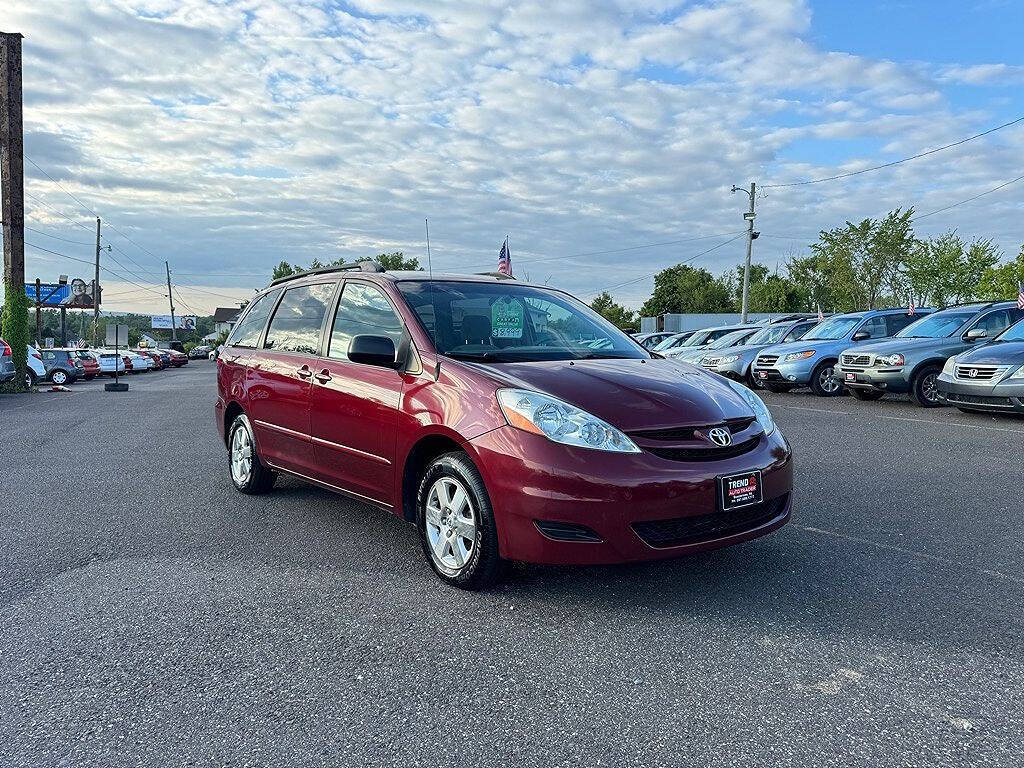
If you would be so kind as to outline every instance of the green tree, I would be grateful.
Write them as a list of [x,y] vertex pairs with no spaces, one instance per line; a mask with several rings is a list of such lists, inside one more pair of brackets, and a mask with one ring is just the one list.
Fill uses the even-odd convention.
[[904,272],[908,289],[919,305],[931,304],[940,307],[972,300],[979,296],[979,287],[984,275],[998,263],[1000,254],[998,248],[989,240],[976,239],[968,245],[954,232],[948,232],[938,237],[919,242],[904,262]]
[[300,270],[293,267],[287,262],[282,260],[278,265],[273,268],[271,276],[272,281],[295,274]]
[[[766,266],[756,263],[751,265],[748,301],[749,299],[749,312],[796,312],[805,309],[807,301],[805,292],[794,282],[785,276],[770,273]],[[744,265],[740,264],[735,269],[735,302],[737,306],[742,306],[742,292]]]
[[654,316],[666,313],[708,313],[729,312],[734,310],[733,292],[728,279],[715,277],[705,269],[679,264],[659,272],[655,277],[655,285],[653,295],[641,308],[640,313],[644,316]]
[[29,341],[29,302],[23,286],[7,282],[5,286],[5,301],[0,317],[0,336],[10,345],[16,374],[14,380],[7,385],[11,390],[20,391],[24,388],[24,380],[27,367],[27,345]]
[[979,281],[978,292],[978,297],[987,300],[1012,299],[1016,297],[1021,285],[1024,285],[1024,245],[1022,245],[1020,251],[1015,258],[1002,263],[991,266],[984,271]]
[[623,330],[630,331],[636,330],[638,326],[636,313],[619,304],[615,303],[608,292],[602,292],[592,301],[590,306],[607,320]]
[[376,256],[374,260],[378,262],[385,270],[402,270],[419,271],[421,268],[417,258],[406,258],[403,251],[398,251],[389,253],[381,253]]

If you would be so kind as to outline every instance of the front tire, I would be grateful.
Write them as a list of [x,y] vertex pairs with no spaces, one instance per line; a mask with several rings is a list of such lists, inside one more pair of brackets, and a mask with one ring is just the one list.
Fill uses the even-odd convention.
[[441,456],[429,465],[421,480],[417,495],[417,525],[424,554],[437,576],[447,584],[464,590],[481,590],[495,583],[501,575],[503,564],[499,554],[497,528],[488,494],[479,471],[464,453],[452,452]]
[[835,377],[835,362],[826,360],[819,364],[812,373],[810,383],[810,387],[813,393],[820,397],[834,397],[840,395],[843,389],[842,385]]
[[882,398],[885,393],[880,391],[855,388],[848,388],[851,395],[856,399],[860,401],[876,401]]
[[241,413],[233,420],[229,433],[228,445],[229,475],[236,489],[245,494],[252,495],[264,494],[271,490],[276,480],[276,474],[262,463],[258,455],[252,429],[248,417]]
[[927,408],[939,407],[943,404],[938,395],[937,379],[942,370],[937,366],[928,366],[920,371],[914,378],[910,391],[913,402],[919,406]]
[[36,376],[33,371],[27,369],[25,376],[25,382],[26,388],[30,389],[35,386],[37,381]]

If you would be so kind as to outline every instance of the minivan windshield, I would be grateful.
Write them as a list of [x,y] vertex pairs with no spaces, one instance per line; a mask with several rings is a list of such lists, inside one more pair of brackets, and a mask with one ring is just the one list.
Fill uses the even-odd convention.
[[804,341],[817,340],[836,340],[846,337],[861,321],[862,317],[845,317],[839,316],[825,320],[812,328],[803,338]]
[[506,281],[498,282],[440,281],[397,281],[396,285],[433,340],[438,352],[453,358],[486,362],[526,362],[581,359],[650,358],[650,354],[627,335],[584,304],[563,293]]
[[793,326],[789,324],[780,323],[767,326],[756,332],[745,344],[752,345],[765,344],[765,345],[778,343],[784,338],[786,334]]
[[922,318],[912,323],[894,335],[900,338],[940,338],[952,335],[976,315],[978,311],[974,310],[969,312],[959,311],[955,312],[941,311]]
[[729,347],[738,344],[741,340],[746,338],[755,332],[750,329],[743,329],[731,332],[721,337],[709,345],[707,349],[715,350]]

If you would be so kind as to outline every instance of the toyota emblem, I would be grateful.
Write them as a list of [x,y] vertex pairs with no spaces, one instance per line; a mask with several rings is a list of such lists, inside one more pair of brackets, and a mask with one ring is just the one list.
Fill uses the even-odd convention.
[[976,378],[978,374],[978,369],[974,368],[973,368],[969,370],[968,375],[972,378]]
[[708,438],[714,443],[720,446],[729,446],[732,442],[732,436],[728,429],[721,427],[715,427],[708,431]]

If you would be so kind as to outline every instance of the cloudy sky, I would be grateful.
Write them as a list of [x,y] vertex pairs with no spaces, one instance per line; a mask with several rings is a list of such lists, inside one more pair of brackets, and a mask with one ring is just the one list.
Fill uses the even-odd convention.
[[[91,256],[95,211],[108,223],[104,308],[163,311],[163,260],[171,261],[180,311],[208,312],[265,284],[271,266],[403,250],[424,260],[423,220],[430,219],[435,271],[492,269],[502,239],[509,234],[516,272],[589,298],[603,288],[634,307],[649,295],[653,272],[684,259],[720,273],[743,258],[742,215],[747,200],[731,184],[778,184],[855,170],[955,141],[1024,115],[1024,65],[1019,38],[1024,16],[1019,0],[828,0],[711,0],[681,3],[658,0],[386,0],[110,0],[6,0],[0,13],[0,30],[23,32],[27,227],[27,276],[52,279],[61,272],[88,277]],[[962,201],[1024,174],[1024,123],[925,158],[837,182],[765,189],[759,197],[755,259],[773,267],[814,239],[818,230],[911,204],[922,214]],[[992,237],[1010,255],[1024,242],[1020,183],[918,222],[921,235],[956,228],[962,235]]]

